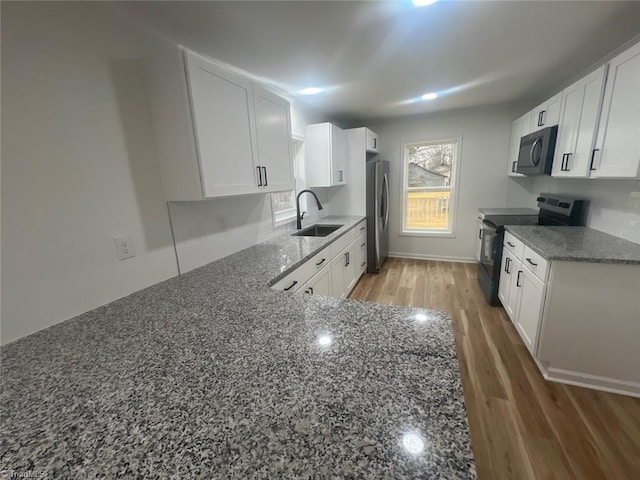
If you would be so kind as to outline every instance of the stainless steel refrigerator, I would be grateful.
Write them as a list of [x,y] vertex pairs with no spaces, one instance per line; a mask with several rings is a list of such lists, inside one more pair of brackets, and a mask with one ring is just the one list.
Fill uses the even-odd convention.
[[382,160],[367,161],[366,170],[366,205],[368,238],[367,273],[378,273],[387,257],[388,253],[389,235],[389,162]]

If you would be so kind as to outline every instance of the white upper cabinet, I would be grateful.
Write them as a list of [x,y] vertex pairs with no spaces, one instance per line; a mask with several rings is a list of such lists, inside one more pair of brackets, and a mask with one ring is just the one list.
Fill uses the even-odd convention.
[[512,127],[507,174],[508,176],[517,177],[524,177],[524,175],[516,172],[520,147],[521,138],[528,133],[529,126],[531,115],[531,113],[527,113],[513,122]]
[[634,178],[640,176],[640,42],[613,59],[609,64],[609,73],[605,90],[601,116],[593,156],[591,176],[596,177],[623,178]]
[[149,48],[147,62],[147,77],[149,102],[165,196],[167,201],[183,201],[293,189],[290,109],[288,101],[276,95],[242,75],[166,40],[157,40]]
[[255,140],[252,85],[250,80],[220,67],[194,53],[185,51],[185,55],[192,112],[203,187],[203,197],[208,198],[212,197],[254,193],[258,192],[257,171],[258,165],[254,157],[257,147]]
[[290,190],[294,190],[294,181],[291,138],[291,118],[289,102],[258,85],[253,85],[258,154],[258,160],[256,168],[258,175],[258,186],[262,186],[262,191],[271,192]]
[[563,91],[557,142],[553,166],[552,176],[577,177],[585,177],[589,175],[589,167],[594,146],[598,120],[600,114],[606,76],[607,67],[603,66],[575,83]]
[[307,125],[305,144],[305,163],[308,187],[326,187],[346,184],[346,136],[345,131],[330,123]]
[[367,128],[365,129],[366,145],[366,152],[377,153],[379,152],[379,139],[378,135],[374,132]]
[[530,127],[528,132],[524,133],[524,135],[534,132],[543,128],[559,124],[561,101],[562,94],[560,93],[550,99],[544,102],[533,110],[530,115]]

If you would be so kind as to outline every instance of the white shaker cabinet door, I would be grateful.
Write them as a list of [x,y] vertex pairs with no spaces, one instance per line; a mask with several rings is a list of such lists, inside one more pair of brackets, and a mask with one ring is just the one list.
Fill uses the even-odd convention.
[[343,130],[335,127],[332,131],[332,155],[331,162],[333,181],[332,185],[344,185],[346,182],[346,132]]
[[185,56],[191,105],[195,131],[196,142],[200,163],[204,197],[212,197],[252,193],[258,191],[255,157],[256,147],[254,130],[255,126],[252,101],[252,85],[250,80],[227,70],[191,52],[186,51]]
[[521,138],[529,133],[528,130],[531,114],[527,113],[513,122],[512,126],[507,175],[513,177],[524,177],[524,175],[516,172],[517,168]]
[[540,280],[526,268],[522,268],[518,284],[521,290],[518,311],[516,318],[516,327],[523,341],[531,353],[535,358],[536,352],[539,326],[542,317],[543,307],[546,289],[546,284]]
[[272,192],[294,190],[294,181],[291,138],[291,122],[290,105],[288,101],[280,97],[258,85],[254,84],[253,90],[254,94],[258,155],[257,168],[261,169],[259,180],[263,192]]
[[547,127],[559,124],[562,93],[559,93],[534,109],[531,114],[530,121],[531,121],[530,128],[530,132],[534,132]]
[[612,60],[609,65],[609,72],[605,91],[596,144],[593,154],[591,177],[635,178],[640,175],[640,42]]
[[319,272],[302,287],[302,291],[307,294],[330,296],[331,294],[331,269],[329,265],[328,265]]
[[554,176],[577,177],[587,177],[589,173],[589,168],[601,107],[607,68],[603,66],[567,88],[563,92],[562,108],[552,174]]
[[513,256],[505,247],[503,250],[501,266],[501,272],[499,280],[498,297],[502,303],[509,317],[513,322],[513,311],[509,302],[509,297],[511,289],[512,279],[512,272],[514,267],[513,262]]
[[344,297],[346,294],[345,273],[346,265],[346,250],[334,257],[331,263],[331,296],[338,297]]

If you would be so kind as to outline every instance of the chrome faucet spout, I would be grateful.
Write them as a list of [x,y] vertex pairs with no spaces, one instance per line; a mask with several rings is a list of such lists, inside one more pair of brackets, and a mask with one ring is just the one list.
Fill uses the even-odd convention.
[[323,208],[317,196],[312,190],[304,189],[297,194],[296,201],[296,227],[299,231],[302,227],[301,223],[304,213],[301,216],[300,208],[300,204],[299,200],[301,195],[304,193],[310,193],[314,197],[317,204],[318,210],[322,210]]

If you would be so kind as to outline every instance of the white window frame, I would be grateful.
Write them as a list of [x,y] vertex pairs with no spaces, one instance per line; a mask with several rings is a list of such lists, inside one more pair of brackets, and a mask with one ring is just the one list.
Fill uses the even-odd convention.
[[[401,192],[402,200],[402,214],[400,220],[400,236],[415,236],[424,237],[455,238],[457,218],[457,211],[459,196],[459,173],[461,169],[462,149],[462,136],[453,138],[436,138],[403,142],[401,154],[402,164],[402,188]],[[449,229],[445,230],[409,229],[405,229],[405,222],[407,210],[408,176],[408,150],[410,146],[429,144],[441,144],[444,143],[454,143],[454,149],[452,169],[450,178],[451,182],[450,186],[445,188],[441,187],[433,187],[435,192],[439,188],[451,191],[449,210]]]
[[[294,199],[297,194],[297,179],[299,178],[300,166],[300,162],[304,161],[303,151],[304,143],[304,138],[297,136],[294,134],[291,140],[292,144],[293,158],[294,182]],[[284,225],[294,224],[296,218],[296,211],[295,206],[291,209],[277,212],[275,207],[274,196],[273,192],[270,196],[272,215],[272,220],[274,228],[280,227]]]

